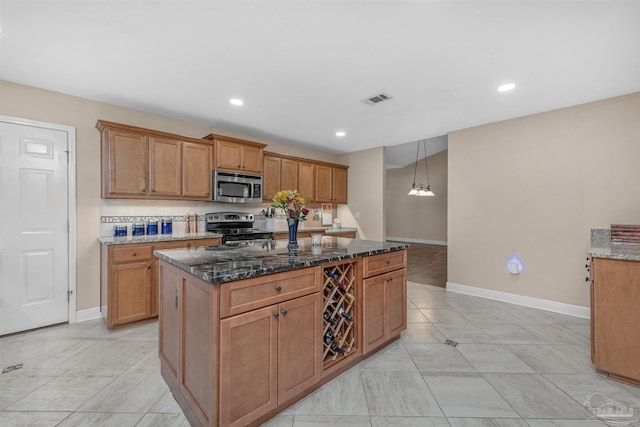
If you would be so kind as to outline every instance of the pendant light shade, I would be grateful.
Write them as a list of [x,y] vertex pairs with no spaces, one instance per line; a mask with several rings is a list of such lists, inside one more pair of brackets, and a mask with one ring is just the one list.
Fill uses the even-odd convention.
[[[426,140],[418,141],[415,166],[414,167],[414,180],[408,195],[413,196],[435,196],[434,192],[430,188],[428,172],[428,166],[426,144]],[[420,146],[422,142],[424,150],[425,158],[424,157],[425,163],[426,179],[427,185],[421,184],[416,184],[417,170],[418,166]]]

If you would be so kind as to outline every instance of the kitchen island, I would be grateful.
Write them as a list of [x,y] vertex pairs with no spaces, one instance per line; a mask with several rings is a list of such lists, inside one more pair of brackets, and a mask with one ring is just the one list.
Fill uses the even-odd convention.
[[298,251],[287,251],[287,241],[272,241],[261,244],[155,251],[159,261],[159,351],[162,375],[192,426],[256,425],[267,420],[400,336],[406,325],[406,245],[323,236],[321,246],[312,246],[310,239],[300,239]]

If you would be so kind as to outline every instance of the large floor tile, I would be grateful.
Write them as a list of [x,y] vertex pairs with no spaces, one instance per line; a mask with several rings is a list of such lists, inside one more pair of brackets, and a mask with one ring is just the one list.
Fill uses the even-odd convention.
[[446,340],[445,336],[431,323],[409,323],[406,330],[402,332],[401,337],[403,342],[419,342],[442,343]]
[[147,413],[136,425],[136,427],[190,427],[189,423],[182,413],[178,414],[169,414]]
[[5,427],[53,427],[58,425],[63,420],[71,414],[67,412],[0,412],[0,426]]
[[417,308],[408,308],[407,311],[407,322],[410,323],[424,323],[428,322],[428,320],[421,311]]
[[581,363],[577,363],[569,356],[562,352],[552,345],[545,344],[543,345],[508,345],[506,346],[509,351],[517,356],[526,363],[540,373],[579,373],[588,371],[594,371],[593,368],[588,367]]
[[[0,375],[0,410],[4,410],[29,394],[56,378],[62,371],[58,370],[40,370],[24,369],[10,372]],[[49,372],[54,372],[56,376],[42,375]]]
[[482,374],[501,396],[524,418],[574,419],[588,418],[590,414],[584,407],[572,399],[541,375],[537,374]]
[[16,402],[7,409],[11,411],[74,411],[114,380],[117,377],[90,376],[86,377],[76,376],[61,376],[55,378],[46,384]]
[[159,372],[155,373],[151,373],[146,370],[128,370],[126,373],[116,379],[103,389],[86,403],[79,408],[79,411],[88,412],[126,412],[145,413],[159,400],[162,395],[168,388],[162,379]]
[[[596,419],[592,419],[584,420],[580,419],[576,420],[551,420],[531,419],[526,420],[531,427],[592,427],[605,426],[606,424]],[[631,425],[630,427],[636,427]]]
[[284,414],[280,414],[275,417],[260,425],[260,427],[293,427],[294,421],[294,415]]
[[569,345],[582,345],[586,347],[590,346],[589,335],[583,335],[565,328],[561,325],[553,324],[526,324],[521,326],[548,344]]
[[449,421],[452,427],[528,427],[529,425],[527,422],[521,419],[504,419],[482,418],[449,418]]
[[469,372],[478,372],[460,353],[457,349],[451,346],[440,343],[405,343],[406,348],[419,371],[425,374],[432,373]]
[[363,427],[371,427],[369,416],[348,416],[326,415],[295,415],[293,427],[319,427],[331,425],[336,426]]
[[[369,414],[363,385],[359,370],[356,368],[351,369],[323,386],[318,390],[294,405],[293,409],[296,415],[345,415],[352,416]],[[396,375],[395,371],[392,375]]]
[[134,427],[143,418],[144,414],[140,413],[119,413],[113,412],[105,413],[83,412],[75,412],[70,415],[56,427],[86,427],[90,426],[111,427]]
[[514,324],[486,324],[482,322],[474,322],[482,331],[489,335],[496,344],[542,344],[545,342],[518,325]]
[[425,375],[424,379],[446,417],[482,417],[505,418],[518,418],[519,416],[511,407],[492,387],[485,379],[478,375],[459,375]]
[[374,427],[449,427],[450,425],[446,418],[442,417],[405,417],[401,416],[395,417],[371,416],[371,426]]
[[433,296],[427,297],[410,297],[410,301],[414,304],[415,307],[420,309],[441,308],[450,308],[449,304],[447,299],[443,297]]
[[514,324],[516,320],[516,317],[509,313],[503,310],[498,310],[491,308],[487,309],[481,309],[465,310],[461,312],[465,318],[477,325],[482,324],[486,325],[489,324]]
[[435,324],[436,328],[448,339],[460,343],[480,343],[487,344],[493,342],[493,338],[472,323],[467,321],[467,323],[459,324]]
[[461,344],[456,347],[460,353],[480,372],[526,373],[531,373],[535,372],[532,368],[511,352],[501,345],[487,344]]
[[421,308],[422,313],[434,324],[465,324],[469,321],[461,314],[457,311],[451,308]]
[[595,394],[602,395],[603,398],[614,400],[628,408],[633,408],[633,410],[640,418],[640,397],[628,390],[623,388],[617,383],[600,374],[593,373],[593,374],[568,375],[558,374],[544,374],[546,378],[578,402],[583,403],[587,401],[589,397]]
[[394,416],[443,416],[433,396],[419,373],[405,372],[385,372],[361,371],[369,411],[371,415]]
[[374,354],[357,365],[360,370],[393,371],[418,371],[401,340],[398,340],[379,350]]

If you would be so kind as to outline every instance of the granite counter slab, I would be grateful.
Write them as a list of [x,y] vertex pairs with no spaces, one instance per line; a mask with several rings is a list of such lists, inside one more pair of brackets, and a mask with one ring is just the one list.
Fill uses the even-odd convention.
[[593,258],[602,258],[626,260],[636,261],[640,261],[640,244],[613,244],[605,242],[596,246],[591,246],[588,252],[588,255]]
[[[314,227],[312,228],[299,228],[298,231],[300,233],[307,232],[311,233],[318,232],[323,232],[328,235],[335,233],[354,232],[358,232],[356,227],[343,227],[340,229],[335,230],[331,227]],[[288,234],[288,229],[279,229],[277,230],[272,230],[273,234]]]
[[192,233],[182,233],[162,234],[152,235],[132,236],[112,237],[114,236],[100,237],[98,239],[101,244],[110,245],[145,243],[166,242],[172,241],[205,239],[218,238],[222,238],[223,234],[203,231],[202,232]]
[[312,247],[310,238],[298,239],[299,247],[296,252],[289,253],[286,240],[278,240],[235,247],[223,246],[208,248],[179,249],[154,251],[155,256],[203,280],[216,284],[309,267],[331,262],[344,260],[401,250],[408,248],[407,244],[400,243],[382,242],[325,236],[322,239],[322,246]]

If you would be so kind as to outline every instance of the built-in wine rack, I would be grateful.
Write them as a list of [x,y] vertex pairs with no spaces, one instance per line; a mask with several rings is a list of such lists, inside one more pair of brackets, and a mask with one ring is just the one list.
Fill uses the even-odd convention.
[[356,277],[355,270],[356,263],[346,263],[324,267],[324,294],[323,315],[324,319],[323,328],[323,358],[325,367],[334,363],[347,356],[355,350],[356,340],[356,327],[355,323],[356,313],[356,292],[355,281]]

